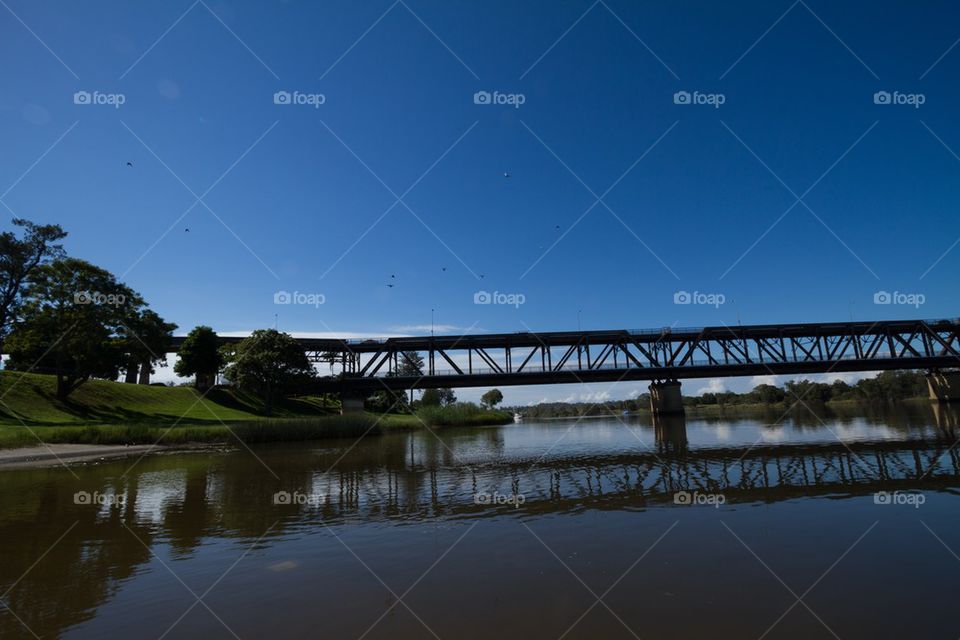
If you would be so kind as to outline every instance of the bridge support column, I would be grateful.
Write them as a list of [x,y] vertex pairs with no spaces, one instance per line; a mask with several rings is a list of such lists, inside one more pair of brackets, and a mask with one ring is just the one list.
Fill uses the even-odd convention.
[[677,380],[668,380],[666,381],[654,381],[648,387],[650,395],[651,411],[655,414],[683,414],[684,410],[681,391],[681,383]]
[[669,453],[673,454],[685,452],[688,446],[685,418],[683,414],[653,414],[653,423],[656,446],[661,453]]
[[955,402],[960,401],[960,371],[935,371],[927,374],[926,378],[929,392],[929,399],[941,402]]
[[364,410],[364,402],[365,398],[363,394],[358,392],[343,391],[340,393],[341,403],[341,415],[346,414],[351,414],[362,413]]

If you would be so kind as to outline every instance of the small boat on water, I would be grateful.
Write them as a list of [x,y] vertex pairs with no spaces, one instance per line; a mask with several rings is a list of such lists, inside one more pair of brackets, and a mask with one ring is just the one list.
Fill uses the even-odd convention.
[[515,423],[521,422],[523,417],[519,412],[515,412],[513,416],[513,419]]

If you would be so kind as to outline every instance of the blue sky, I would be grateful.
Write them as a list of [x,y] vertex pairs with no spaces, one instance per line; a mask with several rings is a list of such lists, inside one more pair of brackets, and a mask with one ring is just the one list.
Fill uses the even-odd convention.
[[[422,332],[432,318],[445,331],[557,330],[599,328],[955,316],[960,230],[960,126],[957,122],[960,10],[950,2],[911,3],[743,2],[738,3],[566,2],[243,2],[87,3],[4,0],[0,9],[0,136],[0,213],[60,223],[69,231],[68,251],[114,271],[184,330],[201,323],[232,333],[275,324],[293,333],[386,334]],[[510,389],[507,401],[568,397],[575,389]],[[478,291],[523,294],[522,306],[473,304]],[[323,305],[274,305],[278,290],[323,295]],[[922,294],[922,304],[874,304],[878,291]],[[721,295],[723,304],[674,304],[679,291]],[[521,104],[475,104],[476,92],[497,93]],[[276,92],[298,93],[307,104],[274,104]],[[77,91],[103,101],[123,104],[74,104]]]

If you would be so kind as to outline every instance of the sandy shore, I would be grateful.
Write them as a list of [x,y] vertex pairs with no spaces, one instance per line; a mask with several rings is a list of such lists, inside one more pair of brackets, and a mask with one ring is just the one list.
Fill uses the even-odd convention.
[[116,445],[55,444],[9,449],[0,449],[0,469],[36,468],[97,461],[156,453],[202,448],[197,446]]

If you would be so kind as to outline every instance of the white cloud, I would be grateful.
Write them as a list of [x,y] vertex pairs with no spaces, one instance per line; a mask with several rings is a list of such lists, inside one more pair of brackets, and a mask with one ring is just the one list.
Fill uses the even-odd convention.
[[477,327],[463,327],[455,325],[441,324],[432,325],[423,324],[419,325],[404,325],[391,327],[391,332],[399,332],[405,334],[429,334],[431,331],[436,334],[453,334],[458,335],[470,333],[470,334],[482,332],[484,331]]
[[709,378],[706,385],[695,391],[694,395],[700,396],[706,393],[721,393],[727,391],[725,380],[721,378]]

